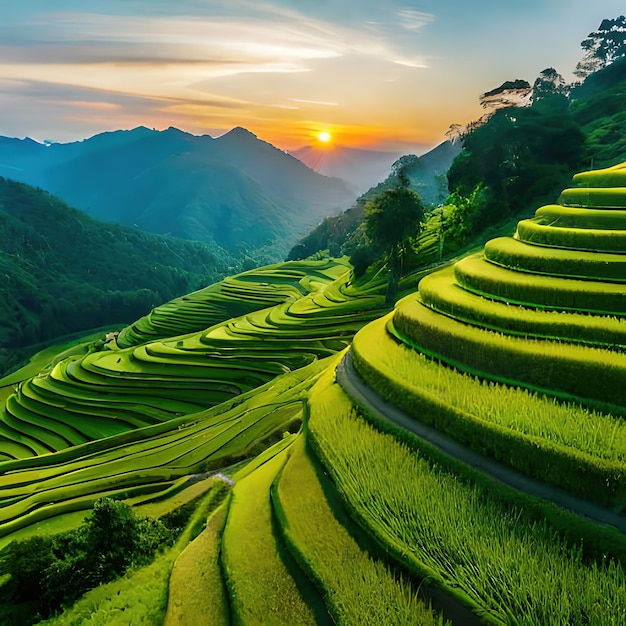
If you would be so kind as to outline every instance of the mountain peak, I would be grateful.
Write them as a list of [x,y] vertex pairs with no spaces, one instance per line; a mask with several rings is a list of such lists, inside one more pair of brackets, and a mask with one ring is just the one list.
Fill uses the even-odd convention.
[[217,139],[231,138],[229,139],[259,139],[256,135],[243,127],[237,126]]
[[168,128],[160,132],[170,135],[177,135],[191,137],[191,133],[181,130],[173,126],[169,126]]

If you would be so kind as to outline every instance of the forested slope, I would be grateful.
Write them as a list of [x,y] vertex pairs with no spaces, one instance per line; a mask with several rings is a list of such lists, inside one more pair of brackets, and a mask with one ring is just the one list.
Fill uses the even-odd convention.
[[0,339],[0,372],[15,362],[21,348],[63,335],[108,324],[128,322],[146,313],[161,302],[209,284],[227,272],[226,259],[218,259],[201,243],[145,233],[137,229],[98,222],[47,193],[24,184],[0,178]]

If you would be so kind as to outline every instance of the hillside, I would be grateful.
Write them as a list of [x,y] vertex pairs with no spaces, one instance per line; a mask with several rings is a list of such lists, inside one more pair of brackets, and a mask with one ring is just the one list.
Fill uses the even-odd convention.
[[57,198],[27,185],[0,178],[0,239],[3,243],[0,253],[0,372],[17,363],[27,348],[66,334],[110,324],[129,322],[163,301],[209,284],[227,272],[229,258],[216,258],[207,246],[200,243],[145,233],[135,228],[102,223],[67,205]]
[[[519,221],[516,236],[494,239],[481,251],[438,271],[411,276],[404,284],[420,284],[389,311],[384,308],[385,281],[367,274],[356,282],[345,260],[287,262],[246,272],[158,307],[105,345],[86,343],[57,354],[48,368],[32,365],[0,381],[5,404],[0,416],[0,569],[0,611],[5,623],[28,624],[64,605],[65,611],[48,623],[177,623],[378,624],[612,624],[626,609],[626,470],[624,322],[626,165],[578,174],[553,204],[540,207],[533,218]],[[148,557],[131,533],[138,523],[146,534],[157,533],[161,553]],[[116,521],[102,516],[102,510],[122,517],[113,541],[96,538]],[[89,561],[113,568],[106,576]],[[128,546],[128,557],[121,558],[117,545]],[[131,522],[133,511],[149,520]]]
[[100,134],[80,142],[45,146],[32,141],[0,138],[0,174],[42,188],[100,220],[131,225],[150,232],[197,240],[216,246],[216,254],[227,253],[252,256],[258,262],[270,262],[284,258],[291,245],[324,217],[345,208],[353,196],[342,181],[318,175],[296,159],[275,148],[244,129],[236,128],[220,137],[196,136],[171,128],[161,132],[141,127],[128,131],[118,131]]
[[[353,206],[337,216],[328,216],[314,229],[294,246],[289,253],[288,259],[305,259],[320,250],[329,250],[331,255],[340,255],[344,245],[356,232],[364,217],[364,208],[367,201],[375,195],[397,184],[397,172],[391,171],[383,181],[371,187],[357,199]],[[447,195],[445,176],[451,164],[461,149],[460,145],[446,141],[420,157],[409,155],[401,157],[395,164],[405,164],[404,170],[410,181],[410,188],[419,193],[426,204],[433,205],[441,203]],[[351,254],[351,250],[344,252]]]
[[574,118],[581,124],[586,136],[586,157],[589,163],[598,167],[606,167],[621,162],[626,154],[626,134],[624,130],[625,113],[623,104],[626,93],[626,57],[615,61],[603,70],[590,75],[585,82],[573,91],[571,108]]

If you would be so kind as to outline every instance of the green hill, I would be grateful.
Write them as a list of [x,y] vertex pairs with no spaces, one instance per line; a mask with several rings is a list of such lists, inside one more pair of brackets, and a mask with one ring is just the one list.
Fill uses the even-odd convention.
[[46,145],[0,137],[0,173],[7,177],[40,187],[56,195],[69,204],[100,220],[129,225],[150,232],[199,241],[211,246],[217,256],[253,257],[257,264],[276,262],[284,258],[292,244],[317,224],[320,219],[347,206],[353,196],[342,180],[317,174],[296,159],[242,128],[236,128],[215,139],[207,135],[197,136],[172,128],[162,131],[140,127],[132,130],[103,133],[79,142]]
[[226,273],[228,258],[216,258],[207,247],[199,243],[145,233],[136,229],[98,222],[47,193],[23,184],[0,178],[0,238],[3,242],[0,252],[0,372],[15,364],[29,348],[63,335],[101,326],[131,321],[165,300],[209,284]]
[[245,272],[158,307],[105,344],[86,343],[54,356],[44,368],[34,364],[0,381],[4,405],[0,419],[0,609],[3,623],[28,624],[50,616],[47,623],[282,624],[611,624],[626,611],[626,412],[624,344],[626,165],[578,174],[556,203],[539,208],[533,218],[520,221],[514,237],[492,239],[482,251],[445,268],[406,279],[420,285],[389,310],[384,307],[385,282],[371,273],[354,282],[350,266],[342,260],[288,262]]

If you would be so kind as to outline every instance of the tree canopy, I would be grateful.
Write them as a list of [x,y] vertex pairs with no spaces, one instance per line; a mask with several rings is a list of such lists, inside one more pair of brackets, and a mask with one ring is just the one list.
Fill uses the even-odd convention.
[[614,19],[604,19],[597,30],[589,34],[587,38],[581,42],[581,46],[586,53],[577,65],[574,74],[583,80],[591,74],[600,70],[614,62],[618,58],[626,55],[626,17],[622,15]]
[[401,170],[398,174],[399,185],[383,192],[371,199],[365,206],[365,230],[368,237],[379,250],[388,254],[388,260],[390,272],[389,288],[387,294],[387,302],[391,301],[395,295],[399,279],[401,275],[406,250],[405,245],[408,239],[419,234],[424,216],[425,208],[421,197],[408,186],[408,179]]

